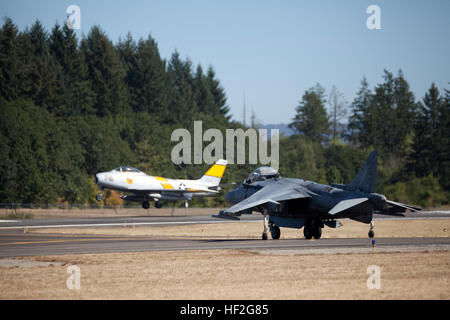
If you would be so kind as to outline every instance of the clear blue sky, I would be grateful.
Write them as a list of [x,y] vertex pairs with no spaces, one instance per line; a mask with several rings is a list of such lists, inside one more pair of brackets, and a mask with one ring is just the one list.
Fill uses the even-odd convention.
[[[450,1],[445,0],[421,1],[382,1],[378,0],[318,1],[246,1],[222,0],[144,1],[58,0],[52,1],[0,0],[0,16],[9,16],[23,30],[38,18],[49,32],[55,22],[64,23],[66,7],[74,3],[81,8],[81,29],[78,34],[87,34],[93,25],[98,24],[115,43],[129,31],[136,40],[150,34],[157,40],[162,56],[168,59],[176,48],[183,57],[188,57],[196,65],[200,62],[205,69],[209,64],[213,66],[226,91],[233,118],[241,122],[244,90],[248,110],[254,109],[259,120],[265,123],[290,122],[295,113],[295,108],[304,91],[319,82],[329,91],[334,84],[350,103],[359,88],[361,79],[365,75],[371,88],[381,82],[384,67],[395,74],[401,67],[417,99],[421,98],[434,80],[441,91],[445,88],[450,89]],[[366,26],[367,6],[377,4],[381,10],[381,30],[369,30]]]

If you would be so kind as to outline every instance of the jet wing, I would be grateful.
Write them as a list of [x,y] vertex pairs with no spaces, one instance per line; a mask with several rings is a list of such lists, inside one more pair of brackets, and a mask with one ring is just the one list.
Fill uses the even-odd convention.
[[285,182],[281,180],[268,184],[258,191],[249,197],[240,202],[225,210],[224,211],[225,214],[233,214],[265,204],[276,206],[282,201],[303,198],[309,198],[310,196],[307,192],[307,190],[300,186]]
[[[405,216],[398,212],[404,212],[408,209],[412,211],[418,211],[422,209],[414,207],[405,204],[387,200],[384,201],[393,207],[395,207],[379,211],[376,211],[376,213],[381,214],[397,216]],[[328,213],[334,215],[338,213],[346,210],[350,208],[358,205],[369,200],[366,196],[361,198],[352,198],[343,200],[336,204]]]
[[402,208],[406,210],[407,209],[412,210],[410,211],[416,212],[421,210],[421,208],[418,208],[414,207],[401,203],[395,202],[390,200],[386,200],[384,201],[392,206]]

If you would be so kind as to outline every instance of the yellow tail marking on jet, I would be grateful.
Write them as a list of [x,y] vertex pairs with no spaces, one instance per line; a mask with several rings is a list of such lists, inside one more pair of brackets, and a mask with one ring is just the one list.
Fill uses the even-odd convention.
[[173,189],[172,185],[169,183],[168,182],[165,178],[156,176],[155,177],[160,183],[164,189]]
[[206,190],[199,190],[191,188],[185,190],[188,190],[186,191],[193,192],[206,192]]
[[210,176],[221,178],[222,178],[224,172],[226,168],[226,166],[224,165],[214,164],[205,174],[205,175]]

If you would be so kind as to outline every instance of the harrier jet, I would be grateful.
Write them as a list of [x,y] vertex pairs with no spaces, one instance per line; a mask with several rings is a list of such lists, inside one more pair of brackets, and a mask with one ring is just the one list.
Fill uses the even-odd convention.
[[320,239],[324,225],[335,229],[343,225],[336,219],[343,218],[348,218],[370,225],[368,236],[374,237],[373,213],[398,216],[405,216],[401,214],[407,210],[416,211],[421,209],[404,204],[388,200],[385,196],[374,192],[377,167],[377,151],[375,150],[368,157],[365,163],[351,182],[346,185],[337,184],[325,185],[303,179],[287,178],[282,178],[276,170],[270,167],[261,167],[253,171],[243,183],[226,194],[226,200],[235,205],[212,217],[239,220],[240,214],[250,214],[254,211],[264,214],[264,230],[262,234],[262,240],[268,239],[268,229],[273,239],[279,239],[281,232],[279,227],[298,228],[303,228],[305,239]]
[[[213,196],[220,191],[219,184],[227,165],[227,161],[222,159],[216,161],[214,165],[199,179],[195,180],[188,180],[172,179],[156,176],[150,176],[135,168],[126,166],[119,167],[107,172],[96,173],[95,182],[101,190],[107,188],[133,194],[131,195],[123,195],[121,198],[128,201],[135,201],[142,202],[143,209],[148,209],[150,205],[149,201],[155,201],[155,207],[162,208],[162,200],[176,201],[179,200],[185,200],[186,207],[189,205],[187,201],[195,197],[200,197]],[[102,201],[102,192],[97,195],[97,201]]]

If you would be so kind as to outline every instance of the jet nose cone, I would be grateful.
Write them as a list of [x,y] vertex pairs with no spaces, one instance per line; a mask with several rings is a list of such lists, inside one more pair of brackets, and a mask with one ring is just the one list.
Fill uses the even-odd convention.
[[97,173],[95,176],[94,180],[95,184],[101,184],[103,181],[103,173]]

